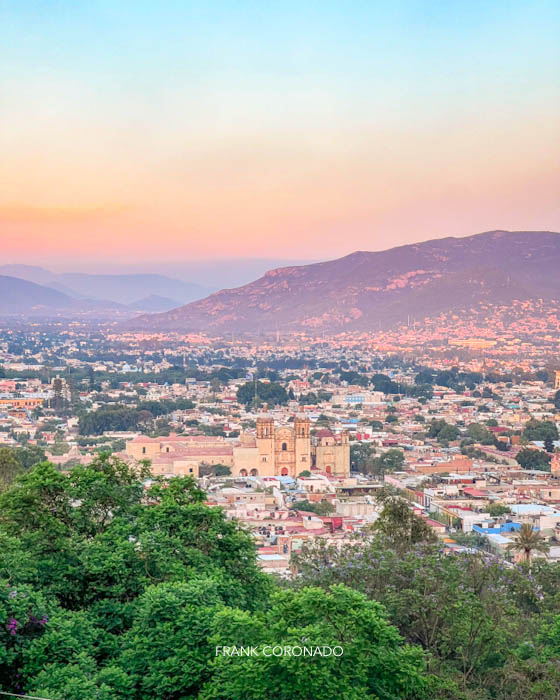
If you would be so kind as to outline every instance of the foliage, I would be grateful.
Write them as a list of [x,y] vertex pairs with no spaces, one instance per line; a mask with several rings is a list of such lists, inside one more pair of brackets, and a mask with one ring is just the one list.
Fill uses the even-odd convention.
[[527,523],[523,523],[514,541],[507,546],[508,550],[514,550],[521,553],[524,560],[528,562],[531,557],[533,552],[545,553],[549,551],[550,547],[548,543],[542,538],[538,531],[533,529],[532,525]]
[[419,543],[436,541],[436,537],[433,531],[424,519],[414,514],[407,500],[382,489],[376,496],[383,508],[372,527],[373,531],[382,535],[391,546],[399,550],[407,549],[411,546]]
[[[169,698],[169,687],[175,683],[179,691],[195,688],[204,680],[193,659],[189,672],[186,647],[179,654],[174,666],[169,651],[187,633],[196,647],[196,625],[208,631],[201,591],[211,607],[216,601],[249,610],[263,605],[272,583],[257,567],[252,539],[233,522],[226,520],[221,509],[205,506],[203,493],[191,478],[176,478],[167,483],[154,478],[146,491],[147,466],[131,466],[104,453],[88,466],[80,466],[65,475],[46,462],[22,474],[13,487],[0,495],[0,586],[0,634],[8,635],[0,649],[0,689],[57,698]],[[169,620],[173,615],[173,599],[183,616],[176,624],[176,636],[172,638]],[[159,697],[144,689],[151,683],[162,686]],[[142,669],[151,662],[152,681]],[[1,606],[6,591],[12,608]],[[196,610],[189,617],[188,598]],[[150,613],[159,609],[160,623]],[[145,630],[148,623],[154,628],[150,637]],[[165,669],[156,659],[169,659]],[[21,608],[13,608],[22,598]]]
[[387,472],[391,472],[398,471],[402,469],[405,461],[404,454],[401,450],[395,448],[391,448],[374,460],[374,467],[373,471],[378,474],[383,474]]
[[153,415],[147,411],[137,410],[118,404],[113,405],[106,405],[96,411],[91,411],[81,416],[79,420],[79,431],[81,435],[100,435],[107,431],[127,431],[141,429],[151,429],[153,422]]
[[492,517],[499,517],[503,515],[511,513],[511,511],[509,507],[499,503],[493,503],[488,506],[487,511]]
[[419,649],[403,643],[396,629],[388,623],[383,608],[376,602],[368,601],[366,597],[339,584],[323,589],[309,586],[298,591],[289,590],[276,593],[264,617],[239,611],[224,610],[216,616],[214,642],[221,645],[226,640],[234,640],[237,646],[251,646],[259,649],[283,647],[342,647],[344,656],[316,656],[304,658],[288,655],[262,655],[258,657],[218,656],[213,664],[213,678],[200,696],[201,700],[262,700],[275,697],[279,700],[331,700],[335,698],[358,700],[381,698],[388,700],[402,700],[424,697],[428,686],[425,674],[425,663]]
[[19,474],[23,472],[23,467],[21,463],[17,458],[15,451],[9,448],[2,447],[4,448],[0,448],[0,492],[3,491],[11,485]]
[[352,470],[364,473],[373,473],[375,448],[370,444],[362,442],[356,442],[350,445],[350,462]]
[[[226,519],[222,509],[205,505],[205,495],[191,478],[151,479],[146,464],[131,465],[104,453],[88,466],[77,466],[66,475],[45,461],[23,471],[0,497],[0,691],[64,700],[177,700],[190,697],[200,700],[330,700],[337,697],[346,700],[508,700],[512,698],[550,700],[560,695],[560,566],[536,558],[511,568],[488,554],[453,554],[438,543],[424,520],[414,515],[408,502],[385,489],[380,495],[381,514],[372,533],[363,533],[342,549],[318,538],[292,556],[299,575],[281,586],[257,567],[253,539],[236,522]],[[215,646],[343,646],[343,657],[245,656],[215,656]]]
[[446,422],[446,421],[442,419],[440,420],[433,420],[430,424],[427,434],[427,437],[431,438],[435,438],[442,444],[446,444],[457,439],[459,435],[459,431],[457,427]]
[[471,423],[467,429],[466,434],[476,442],[485,445],[492,445],[494,442],[494,437],[491,431],[488,430],[485,426],[475,423]]
[[250,381],[240,386],[237,392],[237,401],[248,406],[254,403],[256,398],[257,405],[261,405],[264,402],[270,405],[286,404],[288,401],[288,395],[285,388],[280,384],[276,382],[256,382]]
[[515,458],[522,468],[527,469],[534,469],[544,471],[550,471],[551,456],[542,450],[525,447],[519,451]]
[[555,423],[548,421],[539,421],[532,419],[526,423],[522,436],[524,439],[530,442],[535,441],[544,441],[548,438],[552,440],[557,440],[559,436]]
[[328,501],[313,502],[313,503],[306,500],[294,502],[291,506],[293,510],[298,510],[312,512],[320,516],[326,516],[332,514],[335,510],[334,506]]
[[[311,542],[292,556],[299,573],[295,586],[316,585],[328,590],[333,584],[344,584],[381,603],[387,610],[390,620],[409,643],[420,644],[427,654],[429,670],[441,679],[447,691],[441,687],[429,697],[477,700],[507,700],[511,697],[551,700],[560,694],[560,637],[559,609],[560,566],[536,559],[530,566],[506,567],[503,562],[486,554],[453,554],[438,545],[417,544],[406,548],[394,548],[383,534],[369,538],[359,537],[353,545],[341,549],[322,541]],[[526,695],[510,695],[516,679]],[[552,622],[543,626],[541,617],[550,613]]]

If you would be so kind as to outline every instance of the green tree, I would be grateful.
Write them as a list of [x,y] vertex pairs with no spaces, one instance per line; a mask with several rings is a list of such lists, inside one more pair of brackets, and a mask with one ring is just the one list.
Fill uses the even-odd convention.
[[350,447],[350,461],[352,470],[364,473],[371,473],[374,469],[374,460],[375,448],[370,444],[362,442],[354,442]]
[[414,514],[409,502],[403,498],[383,490],[377,494],[377,499],[382,506],[379,516],[372,526],[373,532],[380,534],[391,546],[401,550],[409,549],[414,545],[420,543],[433,542],[437,540],[436,535],[424,519]]
[[135,690],[133,697],[139,700],[167,700],[172,697],[197,697],[203,684],[211,678],[215,650],[210,641],[210,631],[217,616],[224,607],[216,582],[210,578],[193,579],[187,582],[165,583],[148,587],[136,603],[132,626],[122,641],[123,650],[118,661],[120,667],[127,670]]
[[329,501],[321,501],[312,503],[306,500],[294,502],[291,507],[294,510],[308,511],[320,516],[327,516],[333,513],[335,510],[334,506]]
[[529,442],[536,441],[545,441],[548,437],[552,440],[557,440],[559,437],[558,431],[555,424],[550,421],[538,421],[532,418],[525,426],[523,433],[523,438]]
[[515,458],[522,468],[527,469],[534,469],[544,471],[550,471],[551,456],[542,450],[525,447],[519,451]]
[[286,404],[288,401],[288,395],[285,388],[281,384],[274,382],[269,383],[257,381],[256,383],[251,381],[240,386],[237,392],[237,401],[246,405],[250,405],[256,403],[261,406],[264,401],[270,405]]
[[261,700],[274,697],[280,700],[331,700],[336,697],[352,700],[383,698],[387,700],[403,700],[422,697],[428,688],[423,655],[419,649],[404,644],[396,628],[389,625],[382,606],[343,586],[332,586],[326,590],[310,587],[297,591],[281,591],[273,596],[270,607],[263,617],[240,611],[226,610],[218,613],[215,620],[213,643],[219,645],[252,646],[261,650],[286,647],[343,647],[343,656],[316,656],[303,658],[292,654],[264,655],[257,657],[218,656],[213,663],[213,676],[200,695],[200,700]]
[[502,504],[498,503],[493,503],[488,506],[487,510],[489,514],[493,517],[499,517],[503,515],[511,513],[510,508]]
[[494,442],[494,437],[491,431],[482,425],[474,423],[471,423],[467,429],[466,434],[476,442],[485,445],[492,445]]
[[28,469],[45,460],[46,458],[44,450],[40,447],[35,445],[28,445],[25,447],[16,449],[16,454],[18,461],[23,465],[24,469]]
[[18,459],[15,451],[9,448],[4,447],[0,449],[0,492],[4,491],[11,486],[17,476],[23,472],[23,467],[21,463]]
[[446,422],[446,421],[442,419],[440,420],[433,420],[430,425],[427,433],[427,437],[432,438],[436,438],[440,443],[444,444],[457,439],[459,435],[459,431],[457,427]]
[[379,474],[383,474],[387,472],[392,472],[401,470],[403,468],[405,461],[404,454],[400,449],[392,448],[374,460],[374,471]]

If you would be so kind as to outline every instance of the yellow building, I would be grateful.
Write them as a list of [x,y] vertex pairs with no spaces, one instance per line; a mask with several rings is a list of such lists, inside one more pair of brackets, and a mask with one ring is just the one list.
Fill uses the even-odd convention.
[[310,420],[305,416],[297,415],[290,425],[275,426],[273,417],[266,415],[258,418],[256,424],[256,434],[243,433],[235,444],[220,437],[198,436],[176,436],[153,438],[141,435],[126,443],[126,455],[133,460],[150,460],[153,475],[190,475],[198,477],[200,466],[221,464],[230,468],[233,476],[288,476],[296,479],[302,472],[315,470],[336,476],[348,476],[350,468],[350,452],[349,439],[346,433],[335,435],[327,430],[321,430],[312,438],[310,434]]
[[141,435],[126,443],[126,455],[135,460],[149,460],[151,464],[151,471],[153,475],[177,476],[199,476],[199,469],[201,465],[224,465],[233,468],[233,448],[220,437],[196,436],[174,436],[158,438],[152,438]]
[[339,435],[335,435],[329,430],[321,430],[315,435],[314,458],[313,463],[315,468],[320,471],[333,474],[339,476],[348,476],[350,465],[350,450],[349,437],[347,433],[343,433]]
[[42,405],[44,401],[44,398],[30,397],[25,397],[23,398],[4,398],[0,399],[0,407],[13,408],[18,408],[33,409]]
[[291,425],[275,426],[273,418],[265,415],[258,418],[256,424],[256,439],[249,436],[241,436],[240,444],[234,448],[233,460],[234,464],[233,473],[237,476],[288,476],[295,478],[304,471],[316,470],[339,476],[348,476],[350,468],[350,452],[348,434],[335,435],[329,431],[321,430],[313,439],[310,434],[310,420],[305,416],[297,415]]

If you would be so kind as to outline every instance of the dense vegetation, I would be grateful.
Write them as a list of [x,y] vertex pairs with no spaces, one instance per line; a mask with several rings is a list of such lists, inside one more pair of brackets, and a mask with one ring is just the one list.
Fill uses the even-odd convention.
[[237,392],[237,400],[241,403],[247,405],[256,404],[258,407],[264,403],[271,405],[286,404],[288,400],[288,393],[282,384],[275,382],[250,381],[240,386]]
[[[374,529],[340,551],[319,540],[296,555],[299,574],[295,582],[277,582],[258,569],[252,539],[238,524],[226,520],[221,509],[205,506],[204,495],[190,478],[176,478],[166,485],[155,479],[146,493],[143,466],[138,473],[117,459],[103,455],[88,467],[77,466],[66,476],[45,461],[17,475],[15,483],[0,495],[0,690],[60,700],[180,700],[187,697],[202,700],[414,700],[554,700],[560,691],[560,567],[535,561],[511,569],[493,558],[445,554],[429,529],[397,496],[382,493],[383,511]],[[215,656],[215,646],[303,645],[344,647],[343,657]]]

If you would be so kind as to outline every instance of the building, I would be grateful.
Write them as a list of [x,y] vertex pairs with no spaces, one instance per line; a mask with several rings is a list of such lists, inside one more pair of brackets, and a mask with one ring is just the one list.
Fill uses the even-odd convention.
[[350,453],[349,438],[347,433],[336,435],[327,430],[321,430],[312,438],[310,432],[310,422],[308,417],[300,414],[295,416],[292,425],[276,426],[272,417],[267,415],[258,418],[256,424],[256,439],[249,436],[241,436],[239,445],[234,448],[234,476],[289,476],[295,479],[301,472],[315,470],[337,476],[348,476],[350,468]]
[[264,416],[257,419],[256,430],[257,468],[260,476],[289,476],[295,479],[302,471],[310,470],[312,466],[311,455],[310,426],[309,418],[297,415],[294,419],[293,426],[284,426],[276,427],[273,418]]
[[555,390],[560,390],[560,369],[559,371],[555,371],[555,377],[554,386]]
[[302,472],[315,470],[322,473],[345,477],[349,475],[350,465],[350,454],[349,437],[347,433],[335,434],[328,430],[321,430],[312,438],[310,434],[310,422],[307,416],[297,415],[290,425],[276,426],[272,417],[265,415],[256,419],[256,434],[243,433],[237,442],[226,441],[223,437],[195,436],[176,436],[153,438],[141,435],[126,443],[126,456],[135,460],[150,460],[153,475],[187,475],[198,476],[200,466],[221,464],[230,468],[233,475],[242,477],[253,476],[265,477],[286,476],[297,478]]
[[21,397],[15,398],[0,398],[0,408],[4,407],[17,409],[18,408],[31,410],[42,405],[44,401],[44,397]]
[[220,437],[196,436],[175,436],[156,438],[141,435],[126,443],[126,455],[135,460],[148,460],[151,465],[152,474],[168,476],[189,476],[198,477],[200,465],[222,465],[233,468],[233,447]]

